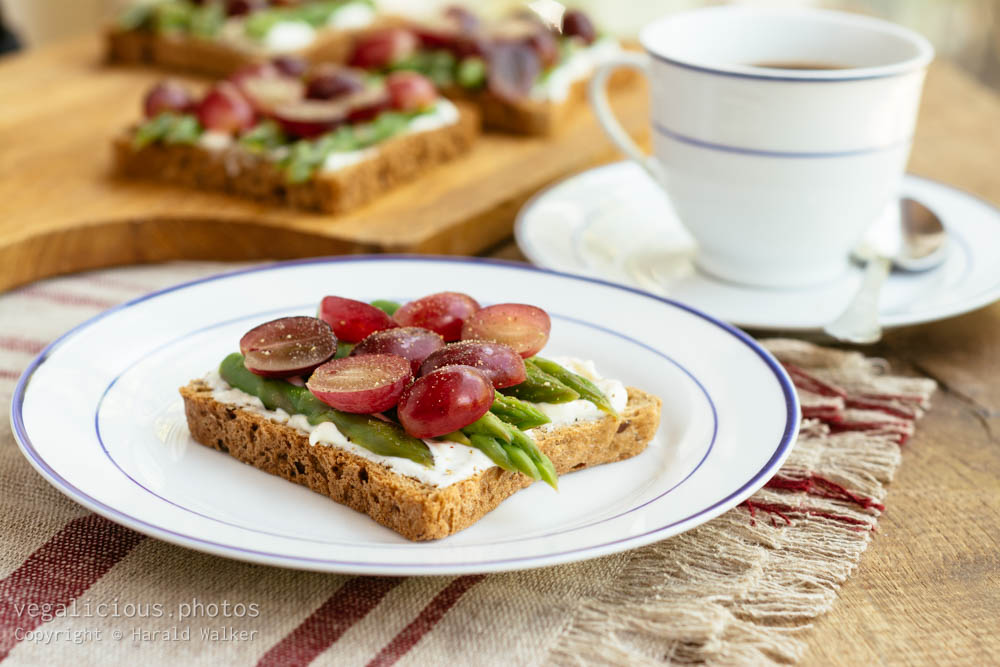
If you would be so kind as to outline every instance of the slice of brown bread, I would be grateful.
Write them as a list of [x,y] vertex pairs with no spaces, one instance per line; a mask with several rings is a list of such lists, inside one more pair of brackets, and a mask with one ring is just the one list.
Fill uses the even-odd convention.
[[[473,93],[457,88],[448,89],[447,94],[453,98],[472,101],[480,108],[484,129],[527,135],[544,136],[557,132],[574,113],[586,112],[586,100],[589,81],[589,76],[573,83],[566,98],[560,101],[527,99],[512,101],[504,100],[486,90]],[[608,89],[612,91],[625,89],[637,83],[639,76],[633,69],[619,69],[608,78]]]
[[[308,436],[300,430],[270,420],[265,417],[215,400],[210,387],[199,379],[181,388],[189,430],[197,442],[228,454],[263,471],[300,484],[367,515],[412,541],[440,539],[470,526],[517,491],[533,483],[527,476],[493,467],[442,489],[396,473],[387,467],[334,446],[310,446]],[[538,447],[548,455],[560,474],[634,457],[645,449],[659,426],[661,399],[640,390],[629,387],[627,405],[620,419],[611,417],[534,431]]]
[[[105,31],[107,61],[124,64],[148,64],[175,70],[215,77],[225,77],[241,67],[266,61],[279,54],[241,49],[222,41],[181,34],[174,35],[138,30],[124,30],[114,27]],[[315,41],[307,47],[281,55],[299,56],[314,64],[326,62],[344,63],[350,57],[357,39],[368,31],[401,23],[399,18],[386,16],[367,28],[350,30],[323,30],[318,33]]]
[[373,156],[331,172],[319,172],[308,182],[288,184],[284,174],[270,159],[237,145],[219,150],[211,150],[195,145],[153,143],[137,150],[133,146],[134,127],[117,137],[113,144],[117,174],[128,177],[151,179],[202,189],[220,190],[268,202],[330,213],[340,213],[363,205],[398,184],[415,179],[434,166],[451,160],[470,149],[479,132],[479,120],[475,109],[462,104],[458,121],[440,128],[393,137],[372,147]]

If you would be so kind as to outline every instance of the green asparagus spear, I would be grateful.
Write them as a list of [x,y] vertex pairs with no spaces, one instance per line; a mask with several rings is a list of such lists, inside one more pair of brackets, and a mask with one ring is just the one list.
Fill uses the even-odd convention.
[[405,433],[398,425],[381,420],[369,415],[352,414],[338,411],[323,403],[306,389],[280,380],[269,379],[258,376],[246,369],[242,355],[234,353],[226,357],[220,365],[219,371],[222,378],[232,386],[259,398],[269,410],[280,408],[291,414],[303,414],[312,425],[327,421],[332,422],[343,435],[353,443],[379,455],[406,458],[428,467],[433,467],[433,455],[426,443]]
[[471,439],[460,431],[455,431],[453,432],[439,437],[440,440],[454,442],[468,446],[472,446]]
[[478,449],[488,456],[493,462],[504,470],[514,472],[516,468],[510,459],[503,445],[502,441],[492,436],[478,433],[475,433],[470,436],[471,445]]
[[542,452],[537,447],[532,438],[522,431],[514,427],[510,427],[510,432],[512,437],[511,444],[518,447],[521,451],[525,452],[535,465],[542,479],[554,489],[558,490],[558,475],[550,459]]
[[512,396],[506,396],[497,391],[495,399],[490,411],[504,421],[521,429],[529,429],[551,422],[546,415],[529,403]]
[[506,453],[517,470],[527,475],[535,481],[541,478],[539,471],[528,455],[520,448],[512,444],[504,444],[503,448]]
[[562,403],[578,399],[580,395],[574,390],[534,365],[525,363],[527,378],[525,382],[503,389],[502,393],[525,401],[553,403]]
[[400,303],[389,300],[380,299],[371,302],[372,305],[381,310],[391,317],[401,307]]
[[526,367],[533,366],[554,377],[560,382],[576,391],[580,397],[593,403],[602,411],[611,415],[618,416],[606,395],[592,382],[588,379],[572,372],[552,361],[535,356],[526,361]]
[[477,434],[490,436],[506,442],[511,442],[511,436],[507,425],[491,412],[490,411],[474,422],[461,429],[463,433],[469,436]]
[[542,479],[557,489],[557,476],[551,461],[539,450],[532,439],[515,425],[506,422],[492,412],[488,412],[483,417],[460,430],[468,436],[473,446],[481,450],[495,463],[505,470],[522,472],[535,479]]

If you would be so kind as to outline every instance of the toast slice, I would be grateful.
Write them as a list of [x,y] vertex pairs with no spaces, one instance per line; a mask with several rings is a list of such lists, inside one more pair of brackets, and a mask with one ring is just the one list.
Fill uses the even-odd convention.
[[328,63],[345,63],[350,56],[358,39],[369,32],[401,24],[402,18],[382,15],[371,24],[362,28],[344,29],[325,29],[317,31],[315,38],[308,46],[294,50],[277,52],[259,48],[241,47],[221,39],[216,39],[181,33],[160,34],[152,30],[126,29],[116,26],[109,27],[105,32],[106,58],[108,62],[120,64],[146,64],[177,71],[219,78],[227,76],[246,66],[265,62],[277,56],[289,56],[301,58],[311,64]]
[[[440,539],[470,526],[514,493],[532,483],[527,476],[494,466],[446,487],[435,487],[395,472],[385,466],[335,446],[310,446],[308,435],[298,429],[272,421],[263,416],[215,400],[211,387],[202,380],[195,380],[180,389],[190,432],[196,441],[271,474],[296,482],[371,517],[377,522],[414,541]],[[635,388],[628,388],[628,401],[620,419],[611,416],[567,425],[541,427],[532,432],[539,448],[549,457],[559,474],[630,458],[644,451],[659,426],[661,399]]]
[[[473,101],[481,113],[483,127],[488,130],[534,136],[547,136],[557,132],[571,116],[587,109],[587,92],[590,76],[573,81],[565,98],[559,100],[526,98],[512,101],[502,99],[486,91],[471,93],[452,88],[446,94],[454,99]],[[613,91],[624,90],[638,83],[639,73],[629,69],[619,69],[608,78],[608,90]]]
[[223,191],[267,202],[329,213],[340,213],[359,207],[399,184],[416,178],[434,166],[451,160],[469,150],[479,133],[478,112],[465,105],[459,105],[458,121],[434,129],[397,135],[367,149],[364,159],[331,171],[319,171],[308,181],[291,184],[273,160],[244,148],[237,143],[218,149],[207,148],[199,145],[153,143],[138,149],[133,148],[134,127],[117,137],[113,146],[117,173],[125,177],[152,179],[195,188]]

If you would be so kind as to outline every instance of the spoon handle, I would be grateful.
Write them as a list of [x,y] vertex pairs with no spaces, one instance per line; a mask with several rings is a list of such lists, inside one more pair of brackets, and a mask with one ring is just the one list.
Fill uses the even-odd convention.
[[826,333],[840,341],[861,344],[875,343],[882,337],[882,331],[878,317],[879,295],[883,284],[888,275],[891,263],[889,259],[883,256],[875,256],[867,263],[861,286],[846,309],[834,320],[823,328]]

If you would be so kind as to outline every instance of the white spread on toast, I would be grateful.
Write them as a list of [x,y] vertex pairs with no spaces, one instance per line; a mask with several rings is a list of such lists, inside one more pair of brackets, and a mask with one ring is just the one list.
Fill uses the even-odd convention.
[[[398,135],[414,134],[433,130],[459,122],[460,114],[458,108],[447,99],[439,98],[436,102],[434,108],[410,119],[406,130]],[[353,165],[376,156],[378,152],[378,145],[367,148],[351,151],[339,151],[328,154],[319,171],[330,173]],[[232,148],[238,142],[227,133],[208,130],[202,133],[198,139],[197,145],[202,149],[216,153]],[[240,150],[227,152],[226,168],[229,174],[235,177],[243,168],[243,164],[238,155]],[[280,146],[269,153],[268,158],[276,163],[288,155],[288,146]]]
[[536,83],[529,96],[534,100],[561,102],[567,98],[574,83],[590,76],[599,64],[620,54],[622,50],[618,42],[614,39],[605,37],[597,40],[590,46],[576,50],[567,58],[554,67],[547,75],[544,80]]
[[376,18],[376,12],[372,6],[362,2],[353,2],[344,4],[340,7],[331,15],[327,25],[334,28],[346,30],[363,28],[372,24]]
[[[317,31],[309,23],[299,20],[280,21],[274,24],[261,40],[254,39],[247,35],[245,17],[237,16],[226,20],[219,34],[219,40],[243,51],[271,54],[285,53],[306,48],[316,41]],[[365,2],[349,2],[340,6],[331,14],[326,26],[331,29],[344,30],[360,29],[372,24],[376,18],[376,11]]]
[[[387,467],[398,474],[410,477],[429,485],[442,488],[464,480],[494,466],[493,462],[478,449],[457,443],[425,440],[434,458],[433,469],[405,458],[381,456],[350,442],[331,422],[323,422],[317,425],[310,424],[304,415],[290,415],[282,409],[267,410],[259,398],[232,387],[221,378],[216,370],[204,375],[203,381],[212,389],[212,398],[222,404],[237,407],[266,418],[274,422],[292,427],[309,436],[309,443],[314,446],[335,446]],[[553,361],[593,381],[607,396],[617,411],[623,411],[627,402],[627,390],[620,381],[603,378],[597,372],[593,362],[570,357],[554,357]],[[587,400],[577,400],[562,404],[535,403],[553,422],[538,428],[543,429],[584,421],[600,419],[605,415]]]
[[[409,120],[407,129],[398,136],[434,130],[458,122],[460,114],[457,107],[447,99],[439,98],[436,102],[433,110],[418,115]],[[355,164],[376,155],[377,145],[370,148],[352,151],[335,152],[328,155],[322,166],[321,171],[329,173]]]
[[266,51],[273,53],[279,53],[293,51],[307,47],[315,41],[316,31],[310,24],[304,21],[282,21],[275,24],[267,33],[262,40],[262,44]]
[[[617,380],[602,377],[597,371],[594,362],[573,357],[557,357],[549,358],[567,369],[592,381],[608,398],[614,409],[620,413],[624,410],[628,400],[627,390],[624,384]],[[535,407],[545,414],[552,422],[537,428],[547,429],[583,421],[598,420],[605,415],[590,401],[579,399],[569,402],[556,404],[550,403],[534,403]]]
[[458,122],[460,115],[458,108],[450,101],[442,97],[435,102],[433,110],[418,115],[410,120],[406,133],[411,134],[433,130]]
[[341,151],[330,153],[325,159],[322,165],[321,171],[326,172],[332,172],[352,165],[374,156],[378,152],[372,148],[350,151]]
[[198,146],[209,151],[216,151],[223,150],[231,146],[234,140],[231,135],[225,132],[207,130],[198,137]]

